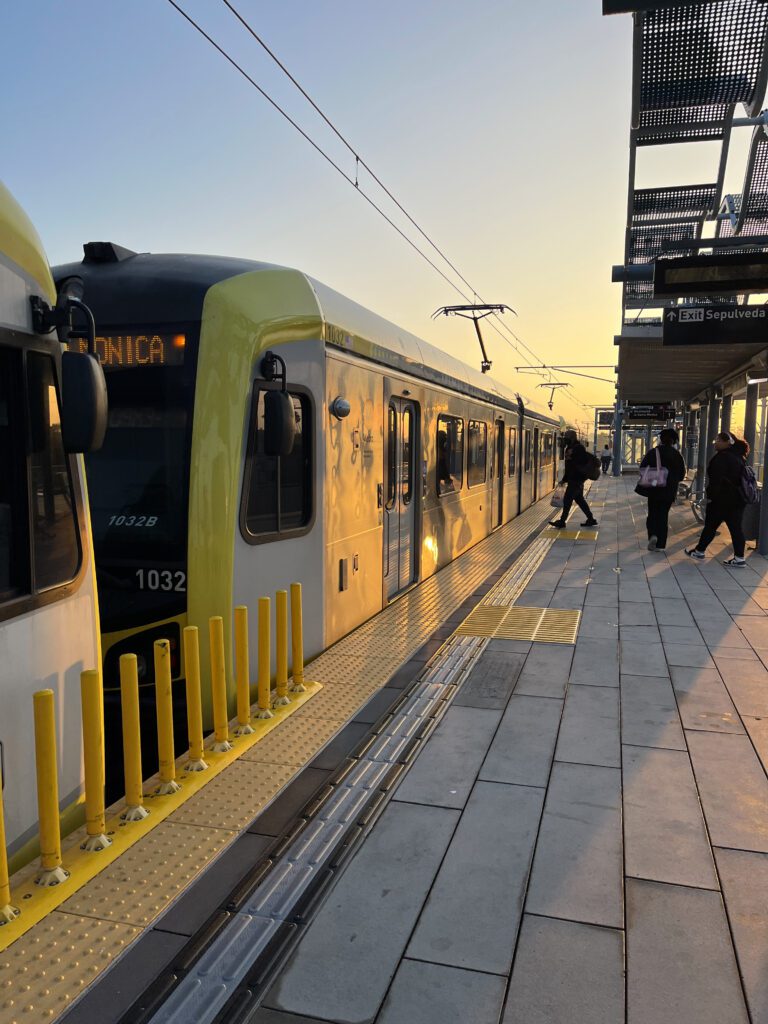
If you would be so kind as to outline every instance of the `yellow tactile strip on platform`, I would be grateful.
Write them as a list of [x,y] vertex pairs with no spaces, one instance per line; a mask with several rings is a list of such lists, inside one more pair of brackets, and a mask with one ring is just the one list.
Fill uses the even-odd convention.
[[563,540],[578,541],[596,541],[598,536],[598,530],[588,528],[582,529],[570,529],[553,527],[549,526],[542,533],[543,537]]
[[581,614],[580,610],[540,608],[521,606],[481,605],[476,608],[456,630],[456,635],[487,637],[542,642],[575,644]]
[[54,1020],[64,1013],[74,1001],[140,933],[140,929],[123,924],[76,916],[55,910],[0,955],[0,1024],[34,1024]]
[[239,760],[233,763],[202,790],[189,799],[172,814],[169,820],[212,829],[240,830],[248,826],[270,800],[295,774],[294,766],[256,763],[251,761]]

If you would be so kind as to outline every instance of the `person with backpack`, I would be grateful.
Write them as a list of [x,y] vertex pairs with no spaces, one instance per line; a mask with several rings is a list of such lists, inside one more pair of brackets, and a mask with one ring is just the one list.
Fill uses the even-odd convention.
[[648,510],[646,522],[648,538],[648,551],[664,551],[667,543],[669,513],[676,496],[679,483],[685,477],[686,469],[685,462],[676,447],[678,440],[677,430],[666,428],[660,432],[658,446],[647,452],[640,464],[640,481],[635,490],[648,499]]
[[685,551],[686,555],[697,560],[704,560],[707,547],[714,537],[719,526],[725,522],[730,533],[734,552],[732,557],[723,561],[726,566],[745,567],[745,538],[742,523],[745,506],[757,500],[757,489],[753,471],[745,464],[750,445],[729,432],[721,432],[714,441],[716,451],[707,468],[707,501],[704,527],[696,547]]
[[575,430],[569,429],[564,432],[564,469],[561,484],[566,486],[561,515],[558,519],[550,521],[550,525],[560,529],[564,528],[572,505],[574,501],[588,519],[580,525],[587,527],[597,526],[597,521],[593,516],[589,506],[584,497],[584,483],[589,478],[596,478],[593,476],[596,465],[598,478],[600,473],[599,460],[585,449],[584,445],[580,443]]
[[612,452],[608,444],[606,444],[603,449],[600,458],[602,469],[602,474],[605,475],[608,473],[612,459]]

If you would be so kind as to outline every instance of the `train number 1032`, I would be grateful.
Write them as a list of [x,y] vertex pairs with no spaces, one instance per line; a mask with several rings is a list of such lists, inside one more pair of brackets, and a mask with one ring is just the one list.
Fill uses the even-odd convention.
[[139,590],[174,592],[186,592],[186,573],[181,571],[150,569],[138,569],[135,574]]
[[135,515],[114,515],[110,516],[108,526],[143,527],[154,527],[158,521],[159,516]]

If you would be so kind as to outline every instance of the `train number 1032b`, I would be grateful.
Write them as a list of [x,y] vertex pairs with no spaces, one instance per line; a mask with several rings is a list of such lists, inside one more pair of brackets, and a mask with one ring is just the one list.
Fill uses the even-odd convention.
[[139,590],[174,592],[186,592],[186,572],[180,571],[149,569],[138,569],[135,574]]
[[110,516],[108,526],[115,526],[138,527],[154,527],[158,521],[159,516],[137,515],[127,515],[121,514]]

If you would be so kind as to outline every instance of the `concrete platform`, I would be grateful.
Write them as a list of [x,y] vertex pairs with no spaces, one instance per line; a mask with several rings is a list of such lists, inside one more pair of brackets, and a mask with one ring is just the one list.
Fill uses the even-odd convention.
[[682,554],[698,533],[687,506],[676,507],[667,553],[646,551],[644,502],[633,494],[633,479],[602,478],[589,496],[600,525],[597,540],[556,540],[519,597],[520,604],[583,609],[576,646],[492,640],[371,832],[340,876],[259,1006],[243,1017],[253,1024],[294,1024],[307,1020],[341,1024],[450,1024],[767,1024],[768,1015],[768,785],[764,717],[768,709],[768,561],[750,551],[746,570],[724,568],[727,533],[716,539],[707,562],[693,563]]

